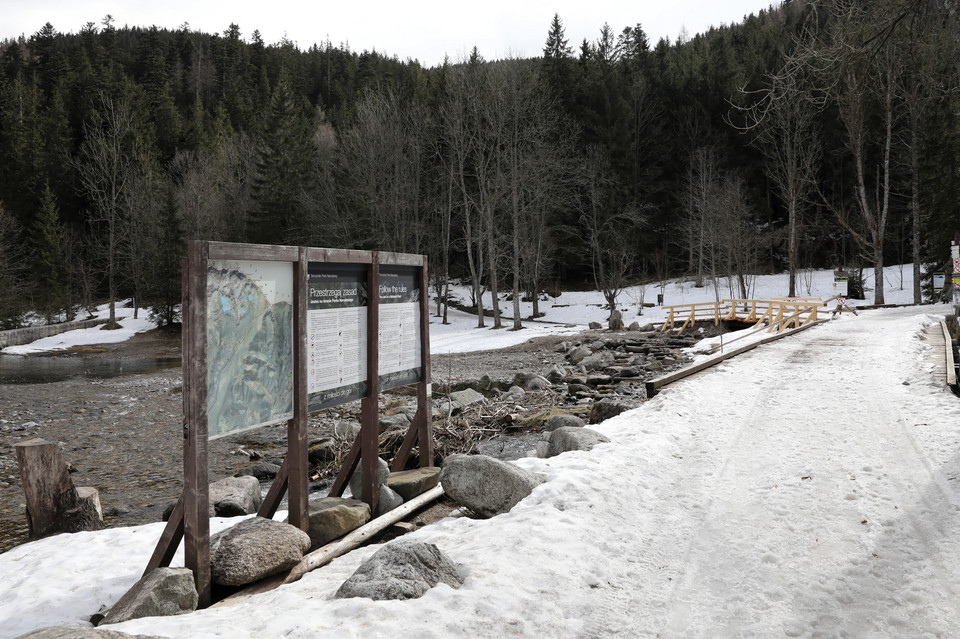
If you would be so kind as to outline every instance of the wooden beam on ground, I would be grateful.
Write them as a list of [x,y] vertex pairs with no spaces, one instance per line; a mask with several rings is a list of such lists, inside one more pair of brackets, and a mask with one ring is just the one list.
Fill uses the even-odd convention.
[[945,355],[946,381],[947,385],[952,387],[957,385],[956,367],[953,355],[952,340],[945,321],[941,319],[940,324],[943,333],[945,344]]
[[357,547],[378,533],[429,503],[440,497],[444,492],[442,486],[438,485],[422,494],[351,532],[340,540],[327,545],[305,556],[298,565],[293,568],[283,582],[290,583],[298,580],[305,574],[328,563],[334,559]]

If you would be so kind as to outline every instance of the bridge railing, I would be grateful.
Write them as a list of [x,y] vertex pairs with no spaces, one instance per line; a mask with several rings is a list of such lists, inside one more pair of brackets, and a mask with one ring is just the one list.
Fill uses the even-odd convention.
[[669,313],[661,330],[665,332],[674,329],[677,321],[682,322],[678,334],[682,333],[686,328],[692,325],[697,321],[713,320],[715,325],[720,323],[720,302],[709,302],[705,303],[697,303],[662,307]]
[[818,320],[818,309],[825,303],[819,298],[776,298],[768,300],[748,299],[724,299],[719,302],[714,302],[667,306],[668,315],[661,329],[662,333],[678,329],[678,335],[698,321],[713,320],[716,325],[720,320],[753,323],[755,327],[766,325],[769,332],[777,331],[781,333],[791,327],[798,327]]

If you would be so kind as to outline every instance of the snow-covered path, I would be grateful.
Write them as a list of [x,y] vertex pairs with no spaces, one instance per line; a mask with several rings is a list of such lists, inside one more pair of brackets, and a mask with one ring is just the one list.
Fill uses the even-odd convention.
[[[960,499],[954,487],[960,477],[960,400],[933,380],[920,334],[947,306],[864,312],[860,317],[845,317],[755,350],[669,388],[642,406],[596,426],[612,443],[547,459],[526,458],[516,463],[548,479],[510,512],[487,520],[449,518],[408,535],[435,544],[468,572],[466,582],[458,591],[440,584],[415,601],[333,600],[335,590],[376,548],[357,549],[297,582],[231,606],[176,617],[141,619],[114,626],[124,632],[175,637],[570,637],[583,638],[960,637]],[[0,638],[55,623],[80,624],[101,606],[111,606],[137,578],[163,526],[155,525],[63,536],[30,543],[0,555]],[[229,523],[215,518],[215,531]]]
[[[922,371],[909,371],[917,362],[916,319],[901,313],[872,314],[861,321],[842,321],[771,345],[676,392],[708,404],[694,407],[683,418],[700,424],[673,479],[686,535],[660,540],[672,583],[663,597],[664,619],[652,627],[666,637],[956,636],[960,618],[956,605],[960,592],[955,575],[960,567],[957,498],[945,475],[955,472],[957,458],[938,459],[924,451],[914,433],[957,424],[955,407],[951,422],[918,423],[915,417],[930,414],[916,391],[934,391]],[[670,410],[686,402],[676,396],[663,399]]]

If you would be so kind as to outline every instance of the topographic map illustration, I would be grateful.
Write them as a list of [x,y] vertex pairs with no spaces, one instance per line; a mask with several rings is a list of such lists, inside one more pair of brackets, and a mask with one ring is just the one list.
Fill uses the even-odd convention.
[[207,339],[208,433],[211,438],[291,418],[293,409],[293,351],[292,264],[283,262],[264,262],[211,260],[208,265],[207,282]]

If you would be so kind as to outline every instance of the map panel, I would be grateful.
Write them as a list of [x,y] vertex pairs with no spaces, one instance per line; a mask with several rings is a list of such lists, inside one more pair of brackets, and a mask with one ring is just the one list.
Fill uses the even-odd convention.
[[210,439],[292,418],[293,408],[293,264],[288,262],[209,260],[207,272],[207,331],[208,433]]

